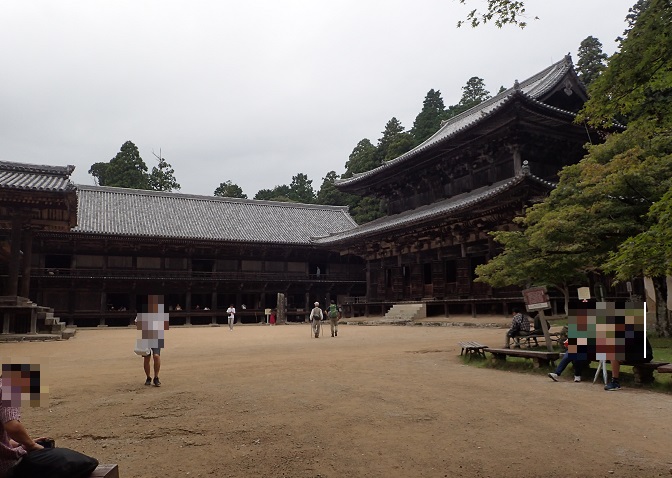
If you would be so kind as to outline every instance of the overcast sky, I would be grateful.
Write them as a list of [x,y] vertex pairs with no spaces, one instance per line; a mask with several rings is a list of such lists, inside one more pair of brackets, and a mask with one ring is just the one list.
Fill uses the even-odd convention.
[[342,173],[349,155],[360,139],[369,138],[375,146],[387,121],[395,116],[409,130],[429,89],[440,89],[446,106],[459,102],[462,87],[471,76],[482,77],[491,93],[532,75],[571,52],[576,63],[579,43],[589,35],[599,38],[608,54],[615,52],[615,39],[625,28],[624,18],[634,0],[527,0],[529,23],[527,28],[485,26],[456,28],[456,23],[483,1],[469,0],[467,7],[454,0],[257,0],[239,1],[193,0],[2,0],[0,10],[0,160],[77,166],[72,179],[79,184],[94,184],[88,170],[92,163],[111,160],[126,140],[133,140],[150,169],[156,162],[152,152],[163,151],[185,193],[210,195],[221,182],[231,179],[251,198],[260,189],[290,183],[293,174],[307,173],[317,192],[327,171]]

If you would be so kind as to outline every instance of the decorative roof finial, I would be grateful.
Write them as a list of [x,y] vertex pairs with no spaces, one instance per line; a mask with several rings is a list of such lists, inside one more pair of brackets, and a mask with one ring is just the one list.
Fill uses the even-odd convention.
[[520,88],[519,81],[516,79],[513,86],[514,90],[519,90]]
[[527,160],[524,160],[522,164],[522,170],[523,174],[530,174],[530,170],[529,163]]
[[571,53],[568,53],[564,58],[566,64],[570,64],[574,63],[572,61]]

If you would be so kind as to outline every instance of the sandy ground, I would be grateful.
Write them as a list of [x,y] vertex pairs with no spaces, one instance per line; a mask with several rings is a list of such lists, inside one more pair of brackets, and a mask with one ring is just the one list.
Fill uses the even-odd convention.
[[60,342],[0,344],[0,357],[31,357],[33,362],[50,358],[50,406],[23,410],[23,421],[33,436],[50,435],[61,445],[95,456],[102,463],[119,463],[122,478],[191,477],[591,477],[635,477],[670,476],[672,457],[670,453],[672,396],[634,389],[606,393],[600,385],[567,381],[556,383],[544,376],[465,366],[459,360],[459,340],[476,340],[499,347],[504,330],[489,328],[409,326],[341,326],[338,337],[311,338],[308,324],[274,326],[207,327],[177,328],[167,331],[160,388],[144,386],[143,360],[133,354],[135,329],[80,330],[74,339]]

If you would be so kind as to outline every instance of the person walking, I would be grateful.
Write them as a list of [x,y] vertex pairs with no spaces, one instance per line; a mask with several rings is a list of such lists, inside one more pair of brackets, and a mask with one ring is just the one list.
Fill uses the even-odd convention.
[[230,331],[233,331],[233,327],[235,319],[235,315],[236,311],[234,305],[235,304],[230,304],[229,308],[225,311],[228,315],[228,323]]
[[[164,348],[164,331],[169,330],[169,314],[164,311],[164,303],[163,296],[159,295],[149,295],[145,312],[139,313],[135,320],[137,329],[141,331],[140,337],[136,342],[136,349],[147,349],[149,352],[143,355],[143,368],[146,375],[145,386],[153,385],[157,387],[161,386],[161,382],[159,378],[159,374],[161,366],[161,349]],[[154,375],[153,380],[151,377],[151,362],[153,359]]]
[[319,302],[315,302],[314,305],[315,306],[312,310],[310,315],[312,332],[315,338],[319,338],[321,322],[323,318],[323,313],[320,307]]
[[339,310],[333,299],[330,304],[328,311],[328,316],[330,323],[331,337],[336,337],[338,334],[338,330]]

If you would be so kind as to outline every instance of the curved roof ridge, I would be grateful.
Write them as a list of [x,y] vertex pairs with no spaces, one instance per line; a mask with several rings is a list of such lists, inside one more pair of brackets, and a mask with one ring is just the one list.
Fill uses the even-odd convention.
[[[371,170],[354,174],[349,178],[336,180],[334,184],[349,184],[357,182],[361,178],[370,176],[393,165],[401,163],[436,144],[449,138],[468,127],[483,121],[518,95],[525,97],[547,107],[550,107],[538,99],[558,84],[559,79],[563,77],[566,73],[574,67],[571,58],[568,54],[561,60],[552,64],[543,70],[520,82],[516,81],[512,87],[447,120],[435,133],[420,144],[407,152]],[[558,108],[553,108],[557,111],[566,112]]]
[[548,188],[554,188],[555,184],[531,173],[527,167],[523,172],[494,184],[490,186],[486,186],[411,210],[388,216],[366,223],[349,230],[337,232],[322,237],[311,237],[311,243],[324,244],[363,236],[369,233],[377,233],[384,232],[415,223],[426,221],[452,212],[463,210],[479,202],[497,195],[518,185],[527,179],[532,180]]
[[304,209],[315,209],[348,211],[348,206],[340,206],[276,201],[238,198],[215,196],[199,195],[177,192],[159,191],[109,186],[87,185],[76,185],[77,189],[85,191],[94,191],[111,193],[116,194],[141,195],[179,199],[185,199],[205,201],[234,203],[258,205],[265,205],[275,207],[295,208]]
[[0,160],[0,169],[9,171],[18,172],[38,173],[42,174],[64,176],[70,176],[76,167],[72,165],[62,166],[42,165],[27,163],[23,163]]

